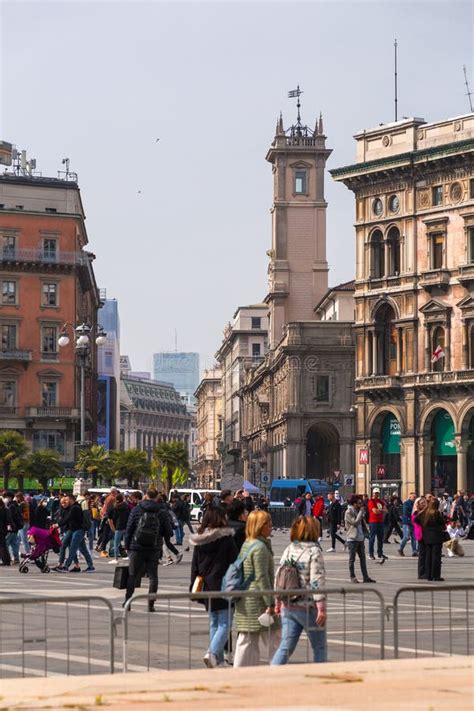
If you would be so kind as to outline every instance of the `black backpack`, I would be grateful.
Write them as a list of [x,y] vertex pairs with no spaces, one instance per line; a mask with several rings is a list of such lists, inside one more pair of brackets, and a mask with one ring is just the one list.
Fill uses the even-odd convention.
[[134,543],[142,547],[149,548],[155,548],[158,544],[160,533],[160,524],[158,512],[144,511],[140,515],[133,539]]

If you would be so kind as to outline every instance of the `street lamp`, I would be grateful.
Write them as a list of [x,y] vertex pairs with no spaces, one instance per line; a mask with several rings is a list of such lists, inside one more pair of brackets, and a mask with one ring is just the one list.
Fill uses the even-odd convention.
[[[80,382],[80,445],[85,445],[85,368],[87,359],[90,354],[91,338],[92,329],[90,325],[83,323],[75,327],[69,323],[65,323],[58,338],[58,346],[63,347],[69,346],[70,338],[68,334],[69,329],[74,336],[74,340],[75,352],[79,362],[81,371]],[[107,335],[102,326],[98,325],[94,343],[99,346],[105,344]]]

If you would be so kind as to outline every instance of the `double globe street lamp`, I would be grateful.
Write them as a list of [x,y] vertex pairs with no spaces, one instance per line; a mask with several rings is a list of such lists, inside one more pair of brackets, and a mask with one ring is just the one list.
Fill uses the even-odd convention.
[[[87,359],[91,351],[91,347],[92,327],[85,322],[75,327],[69,323],[65,323],[58,338],[58,345],[62,348],[68,346],[70,342],[69,331],[73,334],[75,351],[80,367],[80,446],[86,445],[85,436],[85,370]],[[95,344],[99,346],[106,344],[107,335],[102,326],[98,325],[95,337]]]

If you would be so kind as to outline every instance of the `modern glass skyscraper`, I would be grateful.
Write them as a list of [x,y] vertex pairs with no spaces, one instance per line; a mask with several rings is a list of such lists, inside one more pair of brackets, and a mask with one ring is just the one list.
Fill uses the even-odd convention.
[[177,391],[192,397],[199,384],[199,354],[194,352],[161,352],[153,354],[153,374],[154,380],[162,381],[172,383]]

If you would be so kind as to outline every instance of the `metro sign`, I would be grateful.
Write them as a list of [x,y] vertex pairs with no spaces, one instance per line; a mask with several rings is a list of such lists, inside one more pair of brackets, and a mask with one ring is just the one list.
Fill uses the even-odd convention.
[[367,449],[360,449],[359,452],[359,464],[362,465],[367,465],[369,462],[369,450]]
[[384,478],[386,472],[385,465],[381,464],[380,464],[378,465],[377,466],[377,477]]

